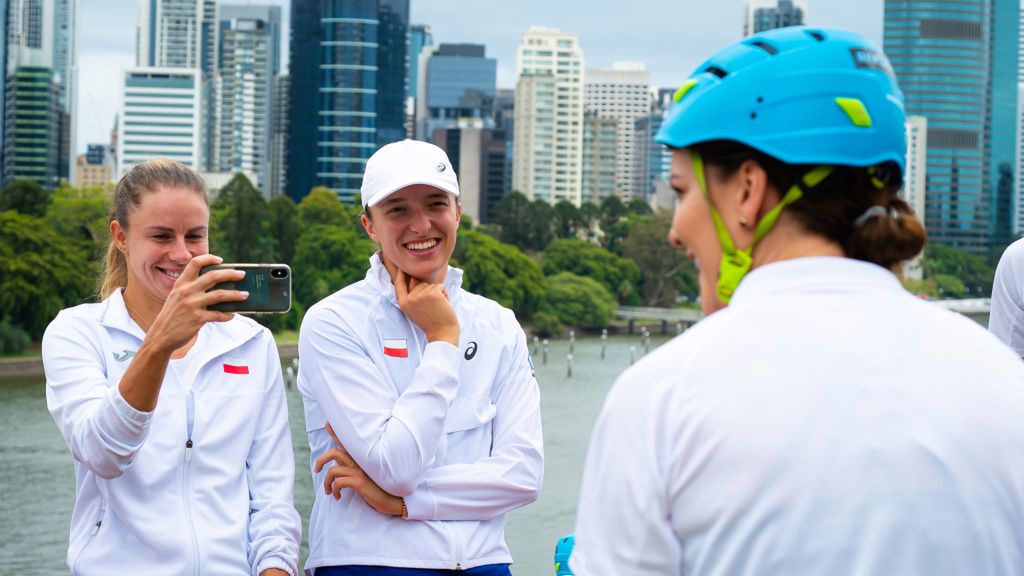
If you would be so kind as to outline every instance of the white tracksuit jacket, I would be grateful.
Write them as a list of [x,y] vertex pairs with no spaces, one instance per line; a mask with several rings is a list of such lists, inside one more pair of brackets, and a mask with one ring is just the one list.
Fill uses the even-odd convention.
[[313,478],[316,497],[310,522],[307,572],[317,567],[350,564],[453,569],[512,562],[503,534],[506,512],[536,500],[542,484],[543,458],[539,394],[524,334],[513,313],[494,302],[461,289],[462,270],[449,267],[444,284],[461,326],[460,348],[444,342],[427,343],[424,333],[399,310],[389,274],[375,254],[366,278],[326,298],[308,311],[301,327],[299,387],[303,395],[312,462],[333,444],[323,425],[329,420],[341,441],[367,474],[384,490],[405,498],[410,520],[379,514],[349,489],[338,502],[323,493],[323,479],[329,466]]
[[907,294],[893,273],[873,264],[845,258],[804,258],[773,263],[754,270],[743,280],[728,306],[627,369],[612,388],[591,439],[577,516],[576,547],[569,562],[577,576],[762,575],[1019,575],[1024,573],[1024,363],[975,322]]
[[[47,404],[76,462],[76,496],[67,561],[73,575],[120,575],[174,576],[208,574],[218,576],[256,574],[274,566],[295,574],[301,521],[292,503],[294,461],[278,354],[271,333],[251,320],[239,316],[229,322],[205,324],[194,347],[179,369],[169,365],[154,412],[135,411],[120,395],[118,385],[144,335],[128,314],[119,290],[99,304],[85,304],[62,311],[46,330],[42,349],[47,382]],[[199,366],[197,373],[178,374],[189,370],[185,366]]]

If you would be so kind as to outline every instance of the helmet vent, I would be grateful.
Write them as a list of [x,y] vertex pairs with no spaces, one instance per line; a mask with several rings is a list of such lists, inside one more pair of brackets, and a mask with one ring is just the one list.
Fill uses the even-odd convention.
[[755,40],[750,42],[750,45],[754,46],[763,50],[769,54],[774,55],[778,53],[778,49],[766,42],[762,40]]
[[816,30],[806,30],[806,33],[814,39],[819,42],[824,42],[826,39],[825,35],[821,32]]
[[723,78],[727,76],[728,72],[716,66],[710,66],[705,69],[705,72],[715,75],[719,78]]

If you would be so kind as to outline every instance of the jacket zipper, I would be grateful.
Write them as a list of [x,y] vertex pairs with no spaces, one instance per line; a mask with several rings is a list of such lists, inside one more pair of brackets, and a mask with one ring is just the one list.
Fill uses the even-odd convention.
[[97,515],[97,520],[90,532],[89,536],[87,541],[76,557],[72,570],[72,574],[78,574],[78,566],[85,551],[89,546],[97,534],[102,524],[105,513],[106,504],[105,499],[101,499],[99,511]]
[[185,460],[182,484],[183,484],[183,498],[185,513],[188,524],[191,537],[193,552],[193,575],[198,576],[199,572],[199,552],[197,540],[190,507],[190,462],[193,450],[193,433],[195,418],[195,411],[194,392],[190,389],[187,398],[187,439],[185,445]]

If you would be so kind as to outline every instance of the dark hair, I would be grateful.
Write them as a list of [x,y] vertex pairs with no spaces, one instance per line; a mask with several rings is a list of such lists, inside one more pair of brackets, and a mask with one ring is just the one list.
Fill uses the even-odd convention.
[[[142,192],[154,192],[160,187],[184,188],[196,192],[208,206],[205,183],[198,174],[186,166],[176,161],[164,158],[155,158],[135,165],[118,181],[113,196],[113,206],[109,218],[111,222],[117,220],[123,229],[128,229],[130,213],[140,205]],[[119,288],[125,287],[127,282],[127,261],[111,237],[98,284],[98,291],[101,298],[105,298]]]
[[[880,265],[891,270],[920,253],[927,241],[924,227],[907,202],[899,197],[899,169],[895,164],[879,166],[871,173],[867,167],[835,166],[832,174],[814,188],[805,192],[802,198],[785,208],[805,230],[830,240],[841,246],[846,256]],[[764,169],[771,184],[783,195],[805,174],[818,166],[811,164],[789,164],[735,141],[719,140],[699,144],[691,147],[700,154],[705,164],[716,168],[726,177],[733,175],[746,160],[754,160]],[[856,222],[872,205],[885,208],[885,215],[868,218],[856,226]]]

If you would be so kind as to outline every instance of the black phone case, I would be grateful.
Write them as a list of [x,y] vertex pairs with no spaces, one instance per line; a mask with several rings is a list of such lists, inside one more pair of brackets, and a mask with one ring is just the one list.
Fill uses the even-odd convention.
[[[246,271],[246,277],[240,281],[220,283],[213,286],[210,291],[219,289],[249,291],[248,300],[237,302],[222,302],[209,306],[208,309],[226,312],[251,313],[283,313],[289,311],[291,306],[291,270],[286,264],[223,264],[215,266],[208,266],[201,269],[200,274],[217,269],[236,269]],[[288,271],[285,278],[275,278],[270,272],[275,269],[284,269]]]

